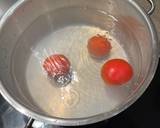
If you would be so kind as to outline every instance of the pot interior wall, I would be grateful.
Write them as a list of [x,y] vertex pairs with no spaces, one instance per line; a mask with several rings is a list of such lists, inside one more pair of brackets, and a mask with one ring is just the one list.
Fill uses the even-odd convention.
[[[0,33],[0,78],[4,87],[8,92],[11,96],[14,99],[22,105],[35,112],[43,115],[50,116],[55,116],[65,118],[83,118],[87,116],[93,116],[97,114],[113,111],[119,108],[136,94],[138,89],[142,86],[148,86],[143,84],[148,74],[152,59],[152,47],[151,36],[147,24],[145,20],[141,15],[130,3],[125,0],[124,1],[114,0],[67,0],[33,0],[29,0],[25,2],[10,15],[4,24]],[[128,61],[131,63],[134,69],[134,77],[130,83],[126,86],[117,88],[107,87],[106,88],[107,93],[112,97],[120,101],[114,108],[110,109],[101,108],[95,113],[91,112],[91,113],[87,115],[79,114],[74,116],[73,114],[63,115],[65,114],[56,113],[48,111],[49,107],[50,107],[48,101],[46,104],[40,105],[32,94],[37,94],[40,90],[36,88],[31,89],[27,82],[26,77],[26,70],[30,56],[34,53],[37,58],[37,62],[42,62],[39,59],[43,60],[43,49],[39,57],[35,50],[38,44],[43,40],[53,33],[66,27],[67,26],[77,26],[81,29],[84,26],[89,26],[102,29],[107,31],[114,39],[118,41],[120,45],[124,50],[127,56]],[[83,95],[79,91],[77,95]],[[44,88],[44,95],[50,92],[45,92]],[[98,84],[101,81],[94,81]],[[36,75],[35,77],[29,79],[36,79]],[[57,112],[62,112],[62,109]],[[87,109],[91,109],[89,106]],[[86,33],[89,31],[88,28]],[[43,99],[37,99],[40,100],[45,100]],[[66,41],[66,46],[68,45]],[[74,62],[73,55],[72,57]],[[62,33],[65,35],[66,33]],[[41,98],[37,95],[37,97]]]

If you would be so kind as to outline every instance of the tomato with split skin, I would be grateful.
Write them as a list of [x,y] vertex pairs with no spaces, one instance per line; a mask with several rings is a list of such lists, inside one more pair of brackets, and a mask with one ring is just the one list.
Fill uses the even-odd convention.
[[48,57],[44,60],[43,67],[45,71],[46,71],[48,75],[53,77],[58,76],[65,75],[69,73],[70,67],[70,62],[64,55],[60,54],[56,54],[52,55]]

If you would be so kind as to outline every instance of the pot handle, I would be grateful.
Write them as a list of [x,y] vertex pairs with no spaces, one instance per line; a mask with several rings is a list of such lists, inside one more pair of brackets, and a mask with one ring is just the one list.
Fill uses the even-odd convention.
[[155,8],[155,4],[154,0],[146,0],[149,2],[150,6],[150,8],[147,12],[148,15],[152,15],[153,11],[154,13]]
[[38,121],[30,117],[28,120],[28,121],[25,126],[24,128],[42,128],[43,126],[43,128],[48,125],[40,121]]
[[33,128],[32,125],[34,121],[34,119],[30,118],[29,119],[24,128]]

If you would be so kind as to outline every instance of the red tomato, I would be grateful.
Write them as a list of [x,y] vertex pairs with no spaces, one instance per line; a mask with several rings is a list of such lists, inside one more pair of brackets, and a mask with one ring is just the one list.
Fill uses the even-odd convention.
[[98,36],[94,36],[88,40],[88,46],[87,47],[90,54],[94,57],[99,57],[99,58],[103,57],[107,55],[111,49],[111,45],[109,41],[104,36],[96,35]]
[[107,61],[103,66],[101,71],[101,75],[104,81],[107,83],[115,85],[119,85],[123,84],[127,82],[132,78],[133,74],[133,70],[130,64],[124,60],[122,59],[114,59]]
[[68,73],[69,73],[70,67],[70,63],[68,59],[63,55],[57,54],[53,55],[52,55],[46,58],[43,64],[43,67],[48,74],[50,76],[54,76],[52,77],[59,75],[59,76],[64,75]]

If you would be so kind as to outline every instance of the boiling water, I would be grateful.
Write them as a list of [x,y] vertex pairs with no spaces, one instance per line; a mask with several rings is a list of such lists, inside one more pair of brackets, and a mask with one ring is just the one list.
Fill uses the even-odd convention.
[[[101,113],[110,111],[120,104],[120,103],[128,94],[126,87],[112,88],[106,85],[103,81],[101,77],[100,72],[101,68],[105,61],[114,58],[119,58],[128,59],[123,49],[118,42],[105,31],[97,27],[85,25],[74,25],[62,28],[52,33],[39,42],[33,50],[32,48],[32,53],[29,59],[26,71],[26,78],[29,91],[32,97],[36,103],[40,106],[42,110],[54,116],[68,118],[77,118],[90,116]],[[51,83],[48,79],[42,67],[42,63],[46,57],[56,53],[64,54],[70,61],[72,68],[73,75],[72,82],[65,87],[60,88]],[[97,34],[106,35],[110,41],[112,45],[112,49],[110,53],[106,58],[102,60],[98,60],[91,58],[87,50],[87,39]],[[118,93],[115,91],[119,90]]]
[[[16,47],[13,56],[13,73],[14,79],[18,88],[22,92],[24,97],[31,103],[30,101],[33,101],[33,106],[36,106],[36,110],[40,110],[46,113],[50,116],[65,118],[78,118],[87,117],[102,113],[109,112],[118,108],[119,105],[124,102],[131,92],[130,86],[130,82],[123,86],[119,87],[112,87],[105,84],[101,77],[101,68],[104,63],[108,60],[114,58],[120,58],[130,61],[128,57],[121,42],[116,40],[114,32],[114,27],[116,20],[114,17],[108,15],[103,12],[91,9],[69,8],[65,9],[61,9],[57,11],[46,14],[41,16],[30,25],[23,34],[19,40]],[[71,64],[72,80],[67,86],[63,87],[58,87],[55,83],[50,81],[47,77],[47,75],[42,66],[44,61],[47,57],[56,53],[63,54],[70,60]],[[105,58],[101,59],[92,58],[89,54],[87,48],[87,43],[88,39],[98,34],[104,35],[110,40],[112,47],[111,51]]]

